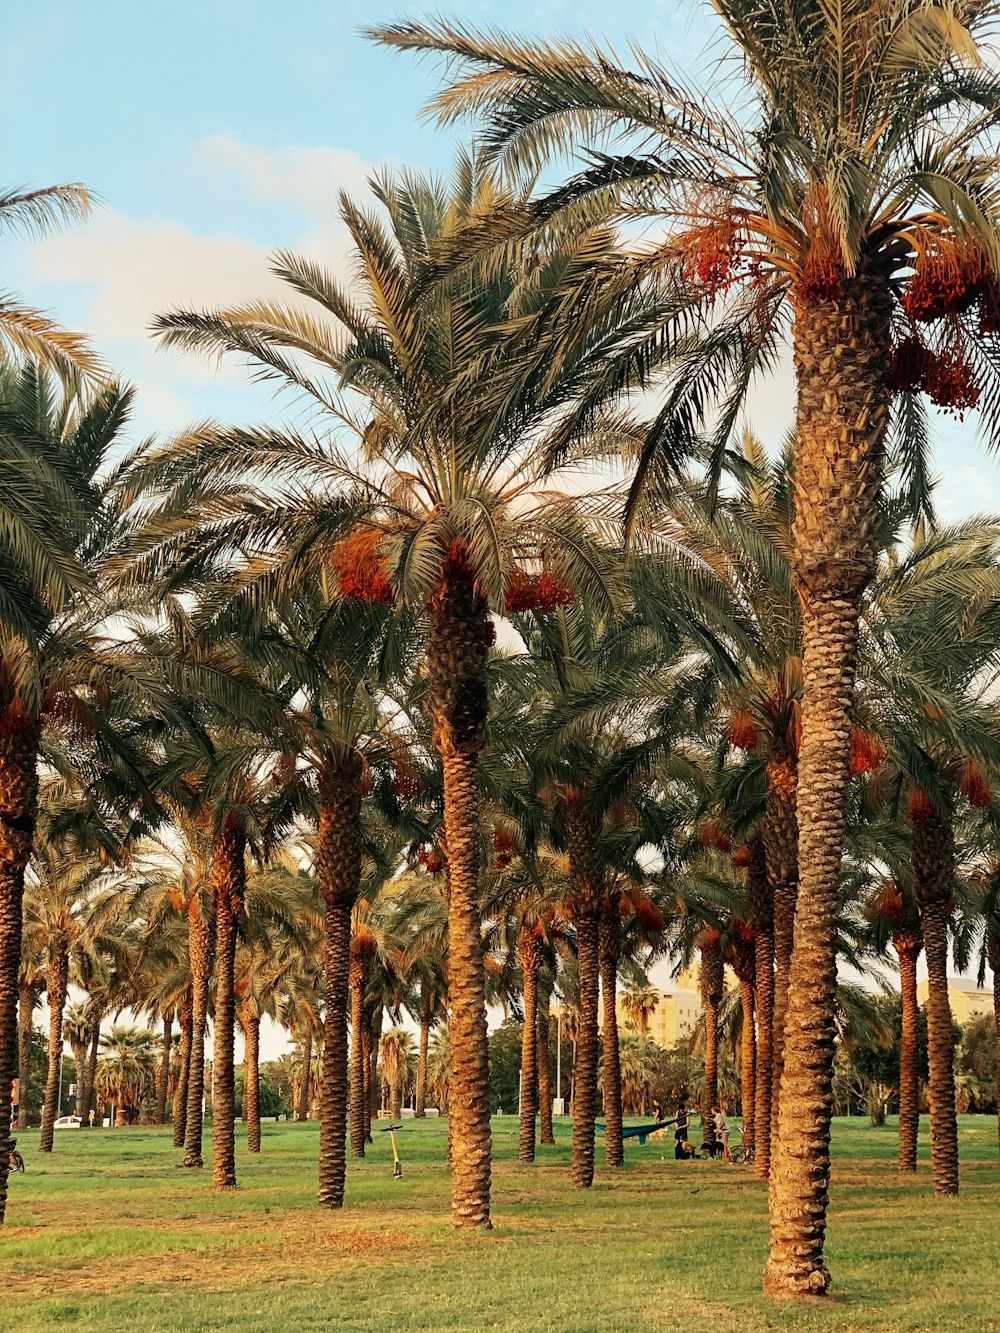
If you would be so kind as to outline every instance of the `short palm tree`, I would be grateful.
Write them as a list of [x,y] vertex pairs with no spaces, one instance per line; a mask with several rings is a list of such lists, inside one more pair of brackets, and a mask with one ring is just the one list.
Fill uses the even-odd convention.
[[111,1103],[115,1109],[114,1124],[119,1127],[132,1123],[144,1104],[153,1094],[155,1085],[156,1044],[154,1036],[148,1029],[114,1025],[101,1041],[96,1077],[96,1091],[105,1103]]
[[[797,397],[795,580],[803,611],[803,729],[798,768],[800,884],[784,1041],[785,1063],[771,1194],[771,1253],[764,1284],[774,1296],[825,1292],[830,1278],[824,1262],[835,997],[834,922],[849,770],[849,735],[861,596],[876,567],[879,492],[886,456],[903,443],[914,475],[920,472],[919,392],[960,411],[983,401],[991,440],[1000,432],[993,337],[999,325],[993,275],[1000,260],[998,160],[991,132],[1000,113],[1000,83],[988,53],[995,10],[971,0],[946,7],[917,0],[850,0],[835,7],[809,0],[784,8],[714,0],[747,112],[736,116],[644,54],[638,72],[625,71],[610,54],[566,42],[534,46],[445,24],[402,23],[375,30],[375,38],[394,46],[451,56],[453,80],[436,102],[442,120],[479,116],[488,152],[507,167],[536,179],[542,164],[583,149],[591,158],[577,176],[481,229],[488,241],[510,242],[555,218],[651,217],[664,238],[630,255],[619,267],[619,290],[631,299],[643,280],[655,289],[663,314],[644,340],[624,339],[582,399],[578,417],[586,420],[611,385],[644,381],[657,355],[668,362],[664,402],[645,439],[637,480],[668,476],[705,426],[719,461],[754,375],[769,370],[783,335],[792,337]],[[612,300],[613,279],[595,290],[594,317]]]

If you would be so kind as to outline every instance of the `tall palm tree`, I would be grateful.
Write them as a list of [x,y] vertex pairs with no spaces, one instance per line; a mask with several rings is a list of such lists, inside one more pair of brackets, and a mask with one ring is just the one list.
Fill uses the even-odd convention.
[[[230,311],[168,314],[157,322],[164,344],[249,357],[313,401],[333,431],[353,431],[363,445],[363,458],[348,454],[328,441],[274,430],[199,430],[141,458],[130,477],[132,491],[158,489],[165,499],[141,538],[150,548],[142,569],[200,565],[214,553],[253,548],[263,553],[250,572],[255,581],[263,563],[292,569],[307,562],[335,575],[340,594],[353,602],[395,603],[405,616],[417,618],[427,663],[426,704],[444,776],[443,844],[448,858],[452,1129],[456,1152],[451,1206],[456,1224],[488,1226],[491,1151],[484,976],[477,907],[479,860],[477,769],[487,742],[489,651],[495,635],[489,613],[504,610],[509,600],[551,608],[567,600],[572,586],[602,591],[606,565],[570,500],[538,490],[543,457],[530,443],[574,391],[570,369],[554,379],[534,373],[535,358],[513,355],[512,336],[533,347],[545,341],[551,295],[611,247],[611,235],[598,228],[565,237],[558,247],[526,248],[499,277],[436,280],[438,244],[459,233],[498,197],[474,160],[462,155],[451,188],[410,175],[373,181],[377,215],[344,198],[340,205],[365,289],[361,303],[314,263],[287,253],[277,256],[276,272],[311,309],[258,301]],[[324,775],[324,786],[355,802],[358,760],[348,753],[344,771]],[[506,384],[502,410],[485,395]]]
[[126,789],[147,791],[131,742],[136,728],[149,716],[153,685],[145,676],[134,647],[107,636],[108,605],[95,595],[116,529],[105,482],[98,479],[129,415],[132,392],[114,384],[92,394],[70,387],[35,369],[0,366],[0,448],[16,475],[22,463],[38,487],[46,512],[33,534],[22,525],[5,525],[0,554],[7,594],[0,605],[3,647],[0,657],[0,1081],[0,1223],[5,1210],[11,1081],[15,1072],[16,1009],[24,881],[37,816],[39,755],[49,753],[58,772],[69,773],[85,762],[112,786],[118,781],[128,804]]
[[[566,42],[535,46],[444,24],[401,23],[376,30],[376,38],[393,46],[450,55],[453,81],[436,102],[442,119],[478,115],[489,152],[505,165],[535,177],[542,163],[601,143],[577,177],[480,230],[506,243],[556,216],[653,216],[666,236],[621,264],[621,287],[648,280],[661,295],[663,317],[645,340],[623,339],[577,413],[584,420],[610,385],[645,379],[658,349],[671,360],[662,408],[645,438],[637,480],[668,475],[705,422],[719,459],[753,376],[769,368],[781,337],[791,330],[797,393],[795,580],[803,611],[803,724],[798,766],[799,890],[784,1039],[785,1062],[771,1193],[771,1252],[764,1285],[775,1296],[816,1295],[830,1284],[823,1256],[828,1185],[835,986],[834,927],[849,767],[849,737],[860,600],[874,570],[878,498],[885,458],[905,437],[912,477],[923,474],[913,399],[920,389],[959,411],[984,400],[995,440],[996,377],[988,344],[995,321],[988,272],[1000,256],[995,149],[984,140],[1000,108],[1000,83],[984,55],[994,17],[992,7],[966,2],[949,8],[896,0],[874,11],[868,0],[833,7],[803,0],[790,10],[714,0],[736,78],[742,78],[747,116],[717,110],[703,88],[688,86],[645,55],[638,72],[624,71],[610,54]],[[594,295],[600,311],[613,282]]]

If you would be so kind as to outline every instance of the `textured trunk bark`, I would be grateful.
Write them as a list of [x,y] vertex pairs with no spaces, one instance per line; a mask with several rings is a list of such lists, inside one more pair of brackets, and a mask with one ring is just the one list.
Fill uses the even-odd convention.
[[490,1227],[491,1141],[489,1101],[489,1069],[485,998],[485,979],[478,900],[479,843],[477,762],[475,756],[444,748],[442,752],[445,792],[445,830],[449,867],[448,936],[450,1014],[449,1125],[452,1137],[452,1211],[455,1224]]
[[400,1119],[402,1110],[402,1086],[398,1083],[393,1083],[390,1087],[390,1096],[389,1113],[392,1120],[396,1121]]
[[12,1083],[17,1071],[17,1008],[21,949],[23,892],[25,871],[31,853],[37,802],[37,727],[16,713],[11,705],[0,721],[0,1225],[4,1221],[7,1191]]
[[421,992],[419,1004],[419,1043],[414,1110],[414,1118],[425,1118],[429,1037],[431,1022],[431,1007],[426,982],[421,980]]
[[19,1097],[17,1117],[17,1130],[26,1130],[28,1126],[28,1105],[27,1094],[30,1076],[30,1053],[35,997],[34,988],[29,985],[20,985],[18,995],[18,1063]]
[[751,981],[740,979],[742,1021],[741,1048],[741,1093],[743,1134],[742,1143],[746,1152],[755,1151],[756,1115],[755,1101],[756,1091],[756,1042],[754,1026],[754,989]]
[[205,1065],[205,1036],[206,1032],[209,988],[214,949],[214,923],[206,919],[202,910],[200,894],[195,893],[188,910],[188,937],[192,1000],[192,1030],[186,1118],[184,1168],[199,1168],[203,1165],[202,1150]]
[[327,761],[319,775],[320,809],[316,866],[319,888],[325,904],[324,931],[324,958],[326,989],[323,1055],[318,1200],[321,1206],[337,1209],[343,1205],[346,1180],[346,1146],[348,1098],[348,1012],[352,909],[359,891],[361,871],[361,783],[363,768],[360,756],[354,752]]
[[522,970],[523,984],[524,1016],[521,1047],[519,1127],[519,1160],[526,1163],[533,1162],[535,1157],[536,1120],[537,1112],[537,1047],[536,1032],[538,971],[541,963],[541,942],[532,924],[523,924],[520,928],[518,944],[518,960]]
[[953,1061],[952,1018],[948,994],[948,927],[955,870],[952,800],[942,793],[945,810],[912,822],[912,861],[915,891],[920,913],[921,929],[928,973],[927,1017],[932,1175],[936,1195],[955,1195],[959,1188],[958,1146]]
[[260,1016],[251,1012],[247,1016],[245,1027],[243,1118],[246,1126],[247,1148],[250,1153],[259,1153],[261,1149],[260,1094],[259,1052],[260,1030]]
[[210,881],[216,929],[216,972],[213,1044],[213,1188],[228,1189],[236,1187],[235,1150],[235,961],[239,918],[244,907],[246,876],[246,836],[235,818],[228,817],[213,847]]
[[895,935],[893,941],[899,961],[901,1000],[901,1022],[898,1144],[898,1169],[902,1172],[916,1172],[919,1119],[917,962],[922,942],[917,935]]
[[95,1017],[88,1061],[87,1091],[88,1095],[88,1104],[84,1115],[85,1119],[92,1114],[95,1126],[98,1126],[96,1080],[100,1038],[101,1016]]
[[595,1125],[599,1052],[598,1010],[600,963],[599,917],[604,895],[604,874],[600,816],[592,810],[580,792],[566,792],[566,833],[569,856],[570,903],[576,926],[579,1000],[573,1071],[573,1112],[571,1178],[575,1188],[589,1188],[593,1181],[595,1149]]
[[621,917],[616,903],[604,903],[599,925],[599,955],[601,990],[603,1011],[602,1034],[604,1064],[603,1075],[603,1103],[606,1130],[605,1137],[605,1162],[607,1167],[620,1167],[624,1165],[623,1139],[622,1135],[623,1105],[616,999],[617,974],[621,945]]
[[80,1033],[76,1033],[77,1040],[69,1039],[77,1080],[75,1112],[81,1119],[81,1129],[86,1127],[83,1108],[86,1104],[89,1093],[87,1085],[87,1058],[89,1041],[85,1039],[82,1043],[78,1040]]
[[769,1096],[770,1123],[776,1123],[780,1110],[780,1086],[783,1069],[783,1038],[798,886],[797,760],[788,752],[773,754],[768,766],[768,780],[762,838],[770,897],[771,936],[774,954],[774,970],[772,986],[771,1041],[770,1063],[772,1086]]
[[163,1045],[157,1082],[157,1095],[155,1117],[154,1124],[163,1125],[166,1121],[166,1111],[169,1089],[169,1082],[171,1055],[173,1016],[173,1011],[168,1009],[164,1014],[162,1019],[163,1031]]
[[791,1297],[826,1293],[831,1278],[824,1262],[836,1007],[836,918],[849,770],[850,734],[861,596],[875,569],[878,545],[880,488],[888,405],[885,379],[891,353],[891,297],[886,279],[863,264],[855,275],[843,276],[837,298],[813,304],[798,298],[793,335],[797,391],[797,432],[793,568],[804,620],[802,735],[798,764],[797,797],[799,883],[781,1044],[782,1074],[770,1179],[771,1244],[763,1285],[771,1295]]
[[998,1136],[998,1148],[1000,1148],[1000,927],[991,924],[988,931],[988,961],[993,974],[993,1000],[996,1041],[995,1051],[996,1057],[996,1069],[995,1098],[997,1110]]
[[371,1130],[372,1120],[376,1118],[380,1103],[380,1096],[378,1072],[378,1057],[383,1021],[383,1007],[378,1004],[370,1016],[367,1030],[368,1036],[367,1070],[368,1074],[368,1095],[366,1103],[366,1143],[373,1142]]
[[537,1046],[538,1090],[540,1109],[540,1143],[545,1146],[554,1144],[552,1112],[552,1095],[549,1060],[550,1009],[552,984],[548,976],[548,968],[544,968],[540,976],[538,990],[537,1013]]
[[187,1101],[192,1047],[192,1003],[190,987],[182,1003],[180,1014],[181,1042],[177,1083],[175,1087],[172,1112],[173,1124],[173,1146],[178,1148],[184,1145],[186,1134]]
[[350,1106],[349,1110],[351,1155],[358,1158],[364,1158],[367,1124],[366,1104],[368,1092],[367,1085],[367,1054],[364,1033],[366,1022],[364,1007],[368,961],[365,956],[356,956],[351,958],[349,984],[351,1011],[350,1074]]
[[298,1087],[298,1093],[295,1111],[295,1121],[302,1123],[307,1121],[309,1108],[313,1042],[312,1029],[307,1029],[303,1042],[303,1068]]
[[758,838],[751,843],[752,860],[748,875],[748,894],[754,937],[755,968],[754,977],[757,1041],[755,1103],[754,1169],[757,1177],[765,1180],[769,1177],[772,1113],[774,969],[773,896],[771,882],[766,869],[762,839]]
[[959,1189],[958,1147],[953,1064],[952,1019],[947,987],[948,929],[947,911],[944,904],[933,903],[921,911],[923,936],[928,972],[928,993],[927,1012],[932,1171],[935,1194],[956,1195]]
[[46,985],[49,1011],[48,1066],[44,1094],[39,1145],[39,1151],[49,1153],[53,1150],[54,1126],[58,1104],[63,1050],[63,1023],[68,981],[69,958],[68,939],[60,932],[55,940],[46,974]]
[[429,709],[433,724],[433,740],[442,760],[444,842],[448,872],[449,1062],[449,1125],[452,1137],[452,1216],[457,1225],[490,1227],[491,1143],[485,977],[478,895],[480,863],[478,756],[485,748],[488,707],[486,664],[493,633],[486,600],[479,591],[465,551],[459,546],[448,552],[441,578],[429,602],[429,624],[426,646]]
[[703,1145],[713,1148],[717,1139],[714,1123],[714,1110],[718,1105],[718,1010],[724,987],[724,971],[717,931],[711,931],[712,938],[702,938],[699,944],[701,955],[699,984],[705,1021],[705,1054],[701,1112],[703,1121]]

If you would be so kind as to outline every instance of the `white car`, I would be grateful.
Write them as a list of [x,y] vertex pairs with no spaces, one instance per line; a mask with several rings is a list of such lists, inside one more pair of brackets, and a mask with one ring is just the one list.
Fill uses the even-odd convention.
[[68,1115],[58,1118],[54,1123],[54,1129],[78,1129],[81,1125],[81,1118],[74,1115]]

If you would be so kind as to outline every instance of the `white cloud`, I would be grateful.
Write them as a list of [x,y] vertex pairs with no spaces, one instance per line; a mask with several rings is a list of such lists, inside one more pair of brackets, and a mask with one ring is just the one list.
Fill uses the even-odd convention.
[[[205,234],[173,219],[140,219],[105,211],[84,227],[46,237],[32,251],[33,278],[44,283],[77,285],[84,294],[84,326],[94,341],[140,387],[140,416],[155,416],[160,429],[178,428],[196,414],[184,391],[219,380],[231,387],[245,383],[245,375],[236,364],[221,369],[200,357],[158,353],[148,331],[155,315],[174,309],[206,309],[263,297],[288,296],[288,289],[269,272],[269,249],[232,230]],[[338,216],[340,190],[361,196],[366,192],[366,166],[351,152],[330,147],[262,149],[219,134],[199,143],[191,155],[191,168],[201,187],[222,196],[235,215],[263,204],[284,205],[301,214],[302,224],[298,230],[284,222],[275,243],[313,255],[341,277],[345,276],[350,239]]]

